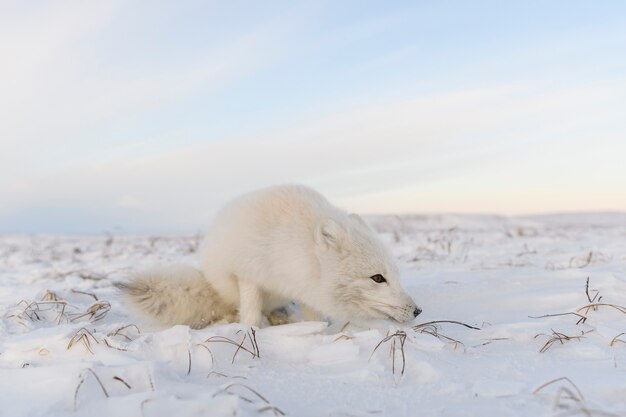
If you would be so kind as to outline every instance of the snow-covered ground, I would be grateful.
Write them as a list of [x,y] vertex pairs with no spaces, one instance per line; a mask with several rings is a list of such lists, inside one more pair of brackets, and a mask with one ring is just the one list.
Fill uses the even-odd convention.
[[[626,214],[596,214],[507,218],[488,216],[425,216],[377,217],[368,219],[392,248],[402,268],[404,285],[424,311],[412,324],[381,323],[372,329],[315,322],[303,322],[255,330],[233,323],[193,331],[184,326],[161,328],[136,318],[121,304],[111,283],[124,280],[130,271],[153,264],[180,261],[194,264],[199,236],[136,237],[118,236],[73,237],[0,235],[0,416],[52,416],[72,414],[90,416],[235,416],[280,415],[299,416],[626,416],[626,311],[619,308],[626,305]],[[549,317],[531,318],[558,313],[578,313]]]

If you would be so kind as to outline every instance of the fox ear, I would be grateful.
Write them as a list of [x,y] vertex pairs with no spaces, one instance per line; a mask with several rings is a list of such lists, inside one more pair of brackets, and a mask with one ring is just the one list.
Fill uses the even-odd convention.
[[317,244],[333,249],[341,253],[345,241],[347,238],[347,233],[343,227],[333,220],[329,218],[319,221],[315,231],[315,240]]

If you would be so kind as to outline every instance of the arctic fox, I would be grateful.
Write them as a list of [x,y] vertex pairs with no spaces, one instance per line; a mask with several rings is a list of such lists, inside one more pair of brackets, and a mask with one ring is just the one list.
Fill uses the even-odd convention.
[[128,302],[165,324],[186,324],[195,328],[201,328],[220,320],[235,321],[254,326],[262,325],[271,312],[286,306],[293,301],[298,302],[307,320],[318,319],[322,316],[337,320],[392,319],[402,323],[413,319],[422,311],[400,285],[398,270],[393,259],[376,235],[358,215],[347,213],[333,206],[319,193],[305,186],[288,185],[264,189],[244,195],[227,204],[218,214],[200,249],[201,272],[189,266],[177,265],[145,271],[134,276],[129,283],[118,284]]

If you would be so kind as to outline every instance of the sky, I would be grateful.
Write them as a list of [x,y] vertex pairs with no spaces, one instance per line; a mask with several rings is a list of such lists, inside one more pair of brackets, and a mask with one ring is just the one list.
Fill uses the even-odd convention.
[[148,233],[191,232],[204,229],[220,205],[240,194],[269,185],[296,183],[313,186],[338,206],[357,213],[489,213],[509,215],[581,211],[626,211],[626,1],[438,1],[264,1],[152,1],[0,1],[0,233]]

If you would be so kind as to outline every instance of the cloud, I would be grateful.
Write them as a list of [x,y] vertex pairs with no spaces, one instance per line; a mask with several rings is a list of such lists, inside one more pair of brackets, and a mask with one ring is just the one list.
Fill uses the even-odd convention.
[[[591,137],[584,129],[620,118],[613,101],[615,90],[626,91],[626,85],[600,83],[575,89],[538,92],[529,87],[509,85],[442,93],[357,108],[295,125],[287,129],[234,140],[197,144],[156,154],[115,159],[87,165],[79,162],[45,179],[50,185],[41,188],[42,177],[30,178],[16,200],[34,206],[46,202],[57,205],[99,207],[126,228],[194,229],[207,223],[212,213],[226,200],[244,191],[271,184],[294,182],[312,185],[353,211],[436,210],[451,202],[460,211],[487,209],[489,205],[471,206],[470,190],[477,196],[509,196],[492,202],[495,211],[515,211],[515,200],[509,191],[517,187],[528,196],[533,186],[551,182],[541,178],[550,173],[550,163],[563,169],[561,177],[577,182],[576,164],[585,164],[585,150]],[[140,220],[121,221],[124,211],[138,214]],[[610,136],[595,138],[596,146],[613,142]],[[598,148],[600,157],[607,152],[606,146]],[[459,198],[444,198],[446,192]]]
[[[4,18],[0,38],[11,42],[0,42],[0,54],[9,58],[7,64],[0,67],[0,89],[3,97],[0,101],[0,133],[2,149],[0,163],[7,174],[19,172],[25,160],[29,160],[34,171],[40,168],[49,169],[65,150],[75,148],[107,149],[108,145],[100,146],[93,138],[98,132],[137,118],[145,112],[200,94],[210,94],[254,73],[275,59],[285,25],[276,25],[274,20],[264,22],[217,45],[211,44],[195,48],[180,61],[166,59],[153,67],[134,67],[117,61],[107,65],[93,63],[97,53],[91,47],[114,30],[110,21],[119,18],[123,10],[118,9],[115,2],[102,2],[88,6],[70,7],[66,5],[17,12]],[[142,29],[139,23],[136,29],[139,33]]]
[[[420,43],[442,30],[436,23],[413,31],[416,16],[430,21],[430,15],[401,10],[381,16],[376,10],[365,10],[360,19],[328,19],[324,33],[319,33],[320,14],[335,12],[317,4],[280,12],[263,7],[261,18],[252,10],[228,9],[238,20],[197,36],[197,28],[207,27],[199,18],[182,43],[175,29],[159,37],[164,22],[182,24],[193,20],[186,8],[171,19],[167,9],[149,9],[153,27],[135,16],[148,11],[113,2],[76,6],[68,2],[34,7],[22,2],[20,10],[0,14],[0,38],[0,53],[11,58],[0,70],[0,229],[41,230],[46,225],[96,231],[120,225],[126,230],[192,230],[207,223],[212,213],[226,200],[246,190],[277,183],[297,182],[311,185],[352,211],[534,211],[543,208],[590,207],[593,200],[598,208],[626,207],[624,200],[609,191],[626,187],[618,155],[626,153],[620,133],[626,130],[622,112],[626,98],[626,84],[617,69],[623,60],[606,52],[617,44],[604,30],[589,42],[603,49],[595,56],[589,44],[580,50],[578,38],[541,32],[521,48],[510,49],[506,39],[483,43],[479,35],[469,49],[460,46],[456,37],[470,26],[430,45]],[[130,48],[123,45],[127,35],[140,37]],[[142,47],[153,45],[152,55],[144,60]],[[170,40],[170,51],[158,47],[160,40]],[[130,33],[118,33],[121,19]],[[568,190],[564,196],[544,190]],[[200,7],[207,17],[213,9]],[[226,110],[210,114],[222,104]]]

